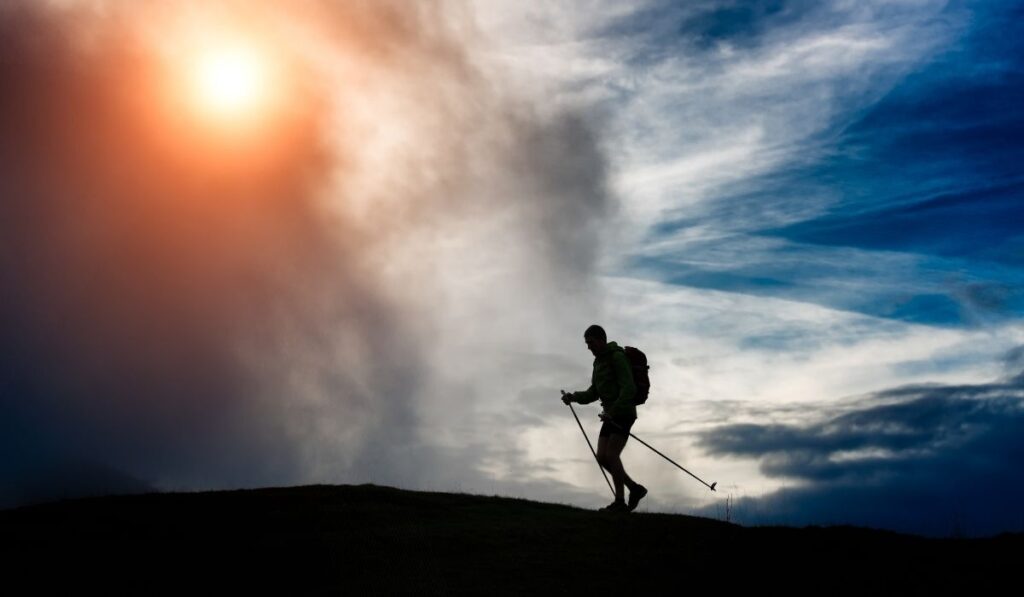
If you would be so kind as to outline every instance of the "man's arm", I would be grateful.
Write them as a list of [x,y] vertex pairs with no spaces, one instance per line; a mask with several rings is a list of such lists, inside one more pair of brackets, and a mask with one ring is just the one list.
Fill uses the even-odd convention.
[[570,400],[582,404],[587,404],[595,401],[598,399],[598,395],[594,385],[593,384],[586,390],[569,393]]

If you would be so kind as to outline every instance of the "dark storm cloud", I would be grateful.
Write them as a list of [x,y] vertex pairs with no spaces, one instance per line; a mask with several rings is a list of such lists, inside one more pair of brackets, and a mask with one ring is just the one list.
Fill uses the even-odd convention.
[[558,115],[540,127],[527,121],[520,143],[526,151],[518,150],[511,163],[512,175],[535,183],[531,188],[534,199],[526,203],[528,226],[539,234],[533,240],[545,243],[540,249],[542,258],[555,260],[552,271],[571,276],[561,280],[560,285],[570,288],[584,281],[596,267],[598,242],[613,240],[604,224],[612,214],[614,206],[609,189],[606,158],[600,149],[597,133],[589,120],[582,114],[569,112]]
[[703,434],[700,443],[711,455],[759,458],[764,475],[798,482],[796,486],[759,498],[742,498],[738,508],[752,514],[747,522],[799,524],[848,523],[932,535],[947,535],[953,532],[982,535],[1009,530],[1024,530],[1024,521],[1019,506],[1024,498],[1024,479],[1019,464],[1024,456],[1024,437],[1019,433],[1024,423],[1024,386],[1019,375],[988,384],[949,386],[937,385],[909,386],[883,391],[815,424],[804,426],[747,424],[722,426]]
[[[254,22],[306,17],[334,41],[320,49],[356,57],[367,76],[366,91],[383,80],[420,112],[410,116],[428,135],[403,150],[422,162],[363,164],[366,137],[337,136],[326,85],[300,85],[279,127],[257,142],[239,143],[206,135],[162,102],[154,87],[153,55],[136,31],[131,16],[145,13],[141,3],[111,4],[107,10],[43,8],[28,2],[4,4],[0,15],[0,361],[0,507],[31,499],[115,490],[210,488],[313,482],[376,481],[414,487],[443,480],[475,486],[488,482],[477,446],[439,448],[420,434],[420,411],[437,411],[435,379],[430,294],[410,291],[431,281],[429,269],[446,267],[428,247],[401,247],[404,236],[457,215],[466,226],[478,225],[500,209],[507,233],[498,243],[533,239],[527,259],[537,263],[489,288],[490,296],[547,296],[557,282],[583,291],[597,256],[595,232],[609,209],[604,160],[585,117],[554,109],[541,116],[507,97],[472,64],[468,43],[449,21],[469,18],[438,3],[409,12],[403,3],[302,3],[284,17],[270,4],[243,4]],[[325,208],[325,194],[344,207],[379,202],[369,219]],[[331,179],[356,180],[371,168],[386,174],[372,186],[332,188]],[[501,325],[471,319],[468,329],[490,326],[496,338]],[[380,256],[393,256],[394,269],[384,273]],[[488,188],[492,195],[473,195],[466,188]]]

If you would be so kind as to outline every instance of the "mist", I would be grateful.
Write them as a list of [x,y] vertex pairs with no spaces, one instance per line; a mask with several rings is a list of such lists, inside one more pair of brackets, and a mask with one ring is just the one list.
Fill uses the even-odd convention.
[[[15,1],[0,10],[0,309],[0,480],[0,505],[120,491],[206,489],[311,483],[379,482],[412,488],[528,487],[495,474],[492,464],[506,455],[484,439],[509,439],[478,414],[483,406],[512,409],[529,375],[553,375],[535,356],[559,352],[601,314],[595,271],[610,243],[616,211],[594,114],[506,85],[467,6],[451,2],[297,3],[199,3],[125,2],[41,4]],[[246,131],[228,131],[193,119],[174,92],[173,66],[195,30],[214,37],[221,31],[261,39],[283,71],[276,109]],[[541,495],[567,490],[554,481],[530,486]]]

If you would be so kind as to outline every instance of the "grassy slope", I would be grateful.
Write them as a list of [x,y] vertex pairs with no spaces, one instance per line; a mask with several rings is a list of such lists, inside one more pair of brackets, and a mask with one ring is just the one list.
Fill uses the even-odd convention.
[[647,594],[678,594],[699,586],[725,590],[753,584],[795,589],[906,588],[915,590],[963,585],[978,589],[1009,577],[1024,548],[1024,534],[979,540],[935,540],[857,528],[746,528],[712,520],[676,515],[648,514],[609,515],[566,506],[506,498],[408,491],[369,485],[353,486],[315,486],[234,491],[95,498],[0,511],[0,554],[8,584],[17,576],[30,583],[32,593],[47,587],[84,587],[140,593],[162,588],[201,590],[215,587],[236,590],[275,587],[291,592],[334,588],[346,593],[482,594],[569,593],[631,587]]

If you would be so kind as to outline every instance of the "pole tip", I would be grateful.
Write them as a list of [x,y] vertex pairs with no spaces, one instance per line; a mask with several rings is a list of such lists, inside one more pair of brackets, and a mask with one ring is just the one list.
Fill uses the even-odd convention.
[[714,491],[717,484],[717,482],[713,482],[710,487],[711,490]]

